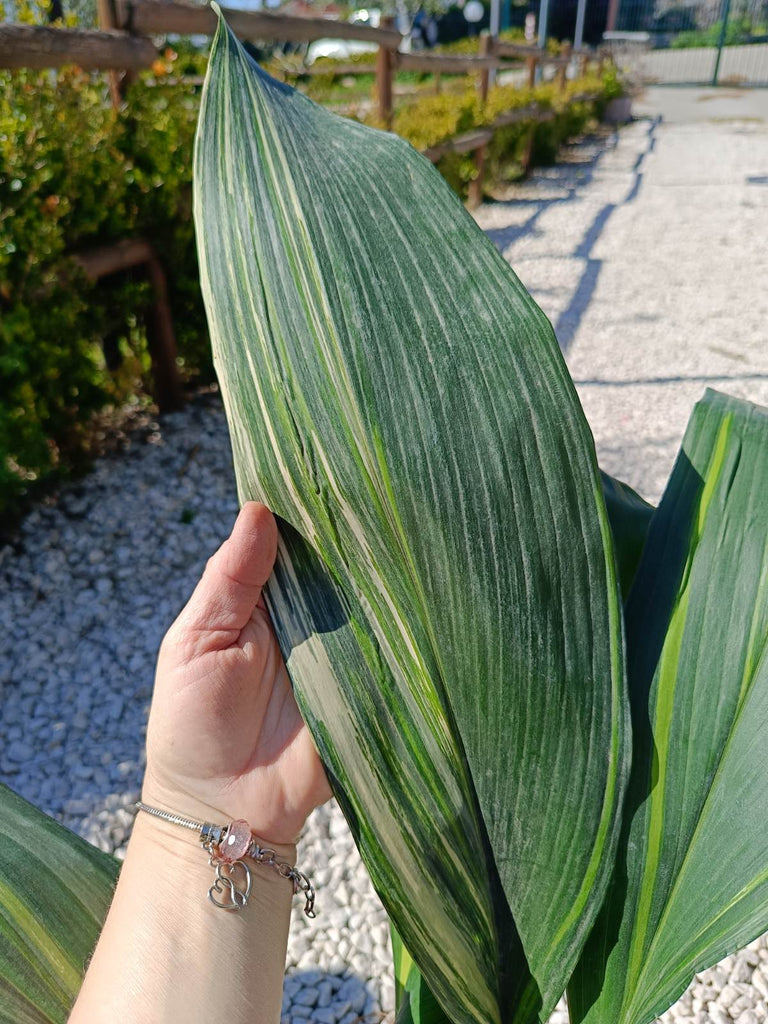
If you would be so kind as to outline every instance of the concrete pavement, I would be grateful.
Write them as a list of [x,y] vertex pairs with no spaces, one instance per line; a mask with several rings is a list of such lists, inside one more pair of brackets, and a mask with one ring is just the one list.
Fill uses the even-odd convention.
[[648,90],[637,106],[642,117],[615,133],[572,147],[560,165],[538,171],[528,182],[510,189],[505,201],[485,204],[475,215],[553,322],[595,437],[602,466],[658,501],[672,466],[691,408],[707,386],[768,405],[768,91],[742,101],[727,95],[702,99],[710,90],[655,89]]

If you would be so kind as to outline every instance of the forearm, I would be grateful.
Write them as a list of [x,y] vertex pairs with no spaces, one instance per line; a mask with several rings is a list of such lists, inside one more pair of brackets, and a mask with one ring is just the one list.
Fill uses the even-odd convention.
[[[98,1024],[128,1019],[135,1024],[161,1024],[183,1020],[196,1024],[218,1019],[225,1008],[227,1024],[276,1024],[279,1020],[292,891],[291,883],[265,866],[252,865],[252,890],[246,907],[237,913],[215,908],[206,896],[215,873],[194,835],[170,824],[139,814],[110,912],[69,1024]],[[281,848],[283,857],[295,851]]]

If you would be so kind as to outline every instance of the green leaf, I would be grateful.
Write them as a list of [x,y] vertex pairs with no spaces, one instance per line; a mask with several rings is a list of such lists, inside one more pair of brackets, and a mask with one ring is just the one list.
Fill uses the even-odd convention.
[[391,927],[396,993],[396,1024],[451,1024],[449,1020],[424,981],[416,965],[403,944],[395,928]]
[[[611,529],[622,592],[627,595],[640,558],[654,508],[628,485],[599,470]],[[416,965],[393,926],[392,938],[396,995],[396,1012],[397,1024],[445,1024],[447,1019],[439,1004],[426,985]]]
[[626,597],[629,593],[643,549],[654,510],[652,506],[628,485],[610,476],[601,470],[600,472],[603,488],[603,494],[611,527],[622,594]]
[[222,24],[214,42],[202,104],[195,159],[195,212],[202,283],[218,372],[229,418],[240,497],[264,500],[282,520],[278,562],[267,597],[297,696],[378,893],[441,1006],[456,1023],[544,1020],[564,988],[604,894],[614,851],[628,760],[621,615],[612,546],[591,437],[549,323],[431,165],[402,140],[330,114],[262,72]]
[[0,1021],[10,1024],[38,1024],[65,1021],[78,992],[87,961],[95,945],[110,902],[119,868],[117,861],[93,847],[0,784]]
[[626,612],[628,656],[634,730],[633,768],[615,876],[603,910],[568,990],[572,1021],[593,1024],[646,1024],[662,1012],[683,992],[693,975],[749,942],[768,927],[768,499],[768,411],[709,391],[695,409],[664,498],[653,518]]

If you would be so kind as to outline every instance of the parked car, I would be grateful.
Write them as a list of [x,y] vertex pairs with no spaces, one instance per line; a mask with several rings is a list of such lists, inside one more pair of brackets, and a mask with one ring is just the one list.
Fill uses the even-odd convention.
[[[313,41],[308,47],[305,61],[307,65],[311,65],[316,59],[323,57],[345,60],[362,53],[375,53],[379,47],[375,44],[359,40],[344,40],[329,38]],[[366,24],[375,28],[379,27],[381,16],[381,11],[377,9],[358,10],[349,18],[350,22]]]

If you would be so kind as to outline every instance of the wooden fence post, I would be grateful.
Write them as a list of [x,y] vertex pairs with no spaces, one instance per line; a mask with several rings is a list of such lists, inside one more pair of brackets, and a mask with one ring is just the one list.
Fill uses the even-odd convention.
[[153,294],[153,299],[146,325],[148,346],[152,364],[154,396],[161,412],[169,411],[180,408],[183,403],[183,388],[177,364],[177,348],[167,290],[166,275],[153,247],[145,239],[125,239],[119,242],[72,254],[72,258],[90,280],[95,281],[115,273],[142,266],[146,266]]
[[146,263],[154,297],[147,326],[147,339],[152,365],[154,389],[156,401],[161,412],[171,411],[181,408],[184,400],[182,386],[176,361],[177,355],[176,341],[167,289],[165,271],[154,253]]
[[536,56],[532,56],[526,59],[527,71],[527,86],[530,90],[534,88],[536,80],[536,70],[538,62],[538,58]]
[[[480,69],[478,77],[478,92],[483,105],[487,99],[490,81],[490,67],[485,67]],[[478,56],[484,58],[492,56],[494,47],[494,41],[492,36],[485,31],[480,35]]]
[[570,61],[572,49],[572,43],[566,42],[563,46],[561,54],[561,58],[562,62],[558,68],[557,75],[557,80],[559,91],[564,93],[567,83],[567,72]]
[[[387,130],[391,127],[393,112],[393,76],[396,59],[395,52],[380,44],[377,54],[376,71],[376,81],[379,119]],[[381,19],[381,27],[388,28],[393,26],[394,20],[389,17]]]
[[[98,25],[101,30],[114,30],[119,27],[115,8],[113,0],[97,0]],[[120,71],[110,70],[107,74],[112,105],[115,109],[119,109],[123,98],[123,85],[121,81]]]

